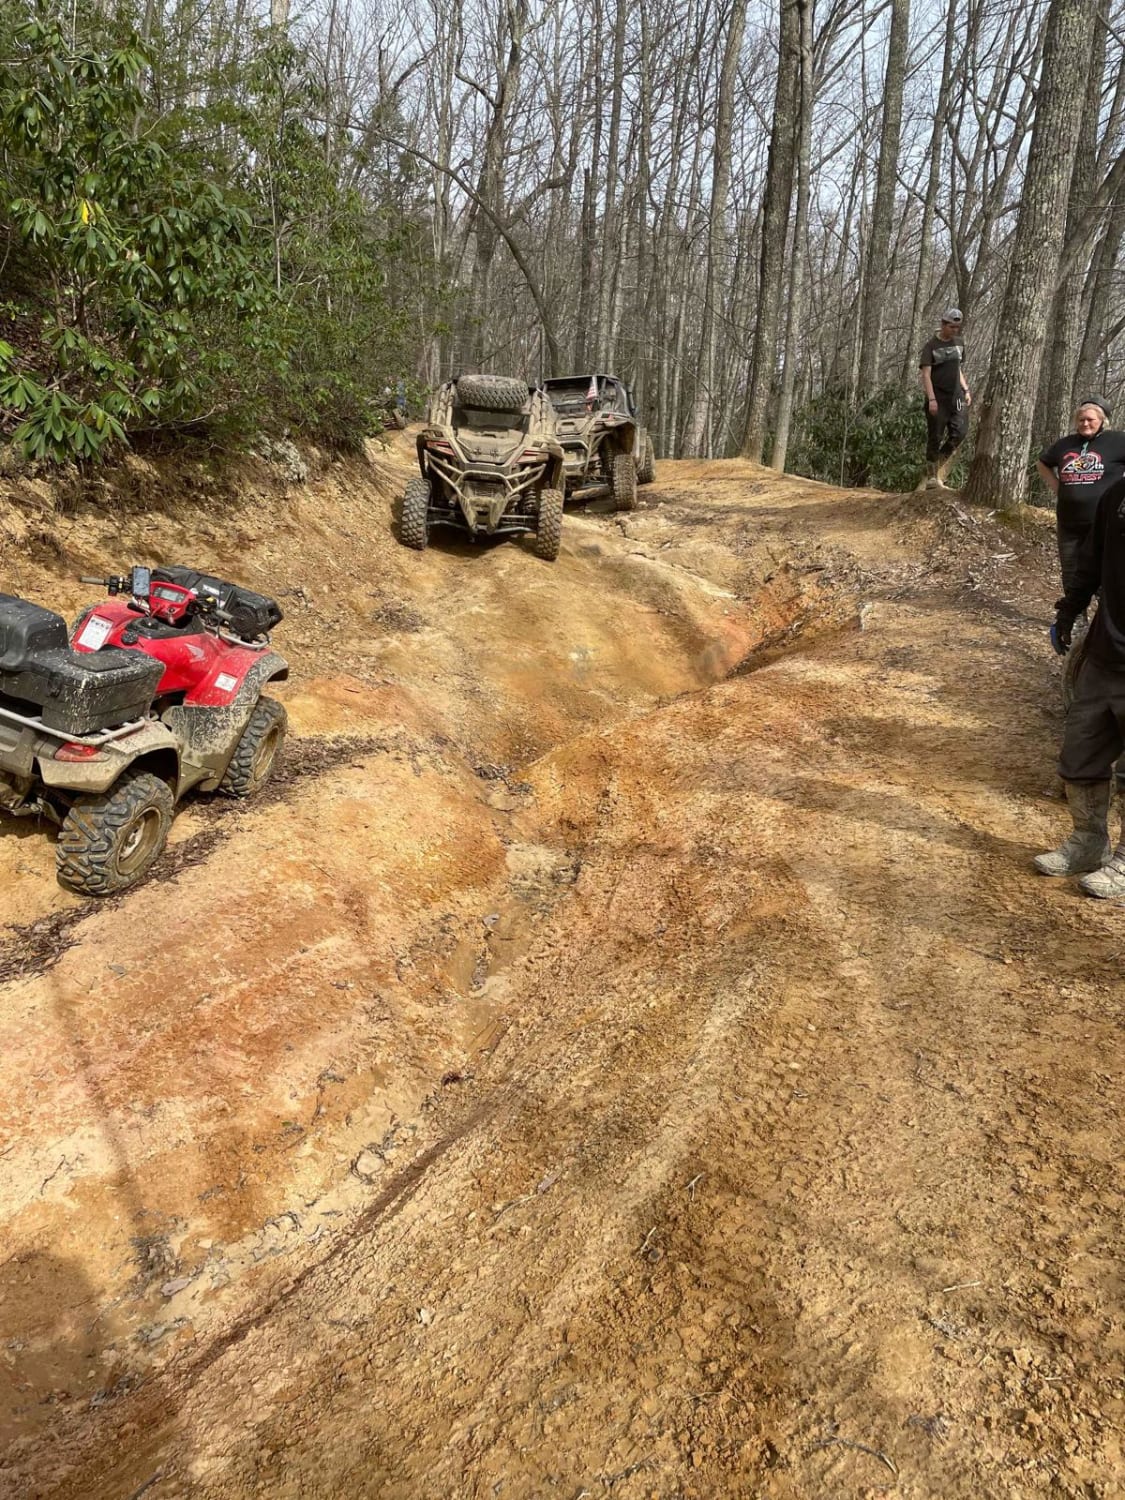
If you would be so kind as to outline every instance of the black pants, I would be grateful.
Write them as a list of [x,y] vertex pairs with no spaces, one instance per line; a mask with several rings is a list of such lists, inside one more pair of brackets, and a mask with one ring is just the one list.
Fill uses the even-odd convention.
[[1067,714],[1059,763],[1059,775],[1064,781],[1085,782],[1107,781],[1112,777],[1114,764],[1125,749],[1125,668],[1108,668],[1088,658],[1082,666],[1075,685],[1075,695]]
[[935,462],[954,453],[966,436],[968,422],[967,413],[961,395],[949,396],[938,394],[936,398],[937,410],[931,413],[927,401],[925,405],[927,432],[926,462]]
[[1090,534],[1091,525],[1074,525],[1059,521],[1057,527],[1057,541],[1063,592],[1069,591],[1075,579],[1080,553]]

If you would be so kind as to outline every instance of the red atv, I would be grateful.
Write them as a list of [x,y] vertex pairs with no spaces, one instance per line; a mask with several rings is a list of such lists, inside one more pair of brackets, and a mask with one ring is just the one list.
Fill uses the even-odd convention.
[[286,712],[278,701],[261,695],[266,682],[288,678],[287,662],[270,648],[269,630],[283,618],[275,601],[191,569],[134,567],[127,575],[81,581],[106,586],[111,598],[82,612],[69,635],[63,618],[26,600],[0,593],[0,809],[16,816],[45,815],[59,825],[56,856],[59,881],[79,893],[102,897],[134,884],[163,851],[176,803],[193,787],[247,798],[265,784],[276,764],[286,731]]

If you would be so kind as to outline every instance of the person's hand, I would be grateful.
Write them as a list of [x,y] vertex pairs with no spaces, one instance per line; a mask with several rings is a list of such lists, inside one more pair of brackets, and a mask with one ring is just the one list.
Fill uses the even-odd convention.
[[927,409],[932,413],[936,413],[938,405],[936,398],[930,397],[927,401]]
[[963,393],[963,398],[965,406],[971,406],[972,402],[972,398],[971,394],[967,389]]
[[1053,648],[1058,655],[1065,656],[1071,647],[1074,621],[1072,616],[1061,610],[1057,614],[1056,619],[1050,629],[1050,639]]

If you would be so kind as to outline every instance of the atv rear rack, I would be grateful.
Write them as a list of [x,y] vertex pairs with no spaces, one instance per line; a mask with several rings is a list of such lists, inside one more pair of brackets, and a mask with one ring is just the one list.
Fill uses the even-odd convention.
[[101,746],[131,734],[142,728],[147,721],[143,719],[129,721],[119,726],[90,735],[69,734],[64,731],[47,726],[41,719],[22,715],[0,705],[0,719],[8,720],[45,736],[62,742],[93,746]]

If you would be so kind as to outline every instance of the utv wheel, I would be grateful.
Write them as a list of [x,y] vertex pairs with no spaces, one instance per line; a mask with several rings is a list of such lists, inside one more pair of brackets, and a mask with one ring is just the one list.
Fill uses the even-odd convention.
[[429,530],[430,484],[426,479],[419,477],[409,481],[406,487],[403,501],[400,528],[400,539],[403,544],[416,550],[424,550],[428,544]]
[[633,456],[629,454],[617,454],[613,460],[612,473],[612,487],[615,509],[621,511],[630,511],[634,508],[636,501],[637,475]]
[[77,798],[63,822],[55,849],[59,882],[82,895],[109,896],[134,884],[150,867],[164,849],[173,814],[173,795],[166,782],[148,772],[126,772],[108,793]]
[[509,377],[475,374],[461,376],[456,383],[458,405],[466,408],[503,413],[521,413],[529,398],[529,388],[525,382]]
[[540,495],[535,544],[535,552],[538,557],[550,561],[556,560],[560,549],[564,502],[564,491],[557,489],[543,489]]
[[655,477],[655,462],[654,449],[651,437],[646,435],[644,440],[639,468],[637,474],[637,485],[644,485],[651,484]]
[[252,796],[264,786],[274,771],[284,742],[287,726],[287,714],[282,704],[270,698],[262,698],[255,707],[219,786],[219,790],[229,796],[243,799]]

